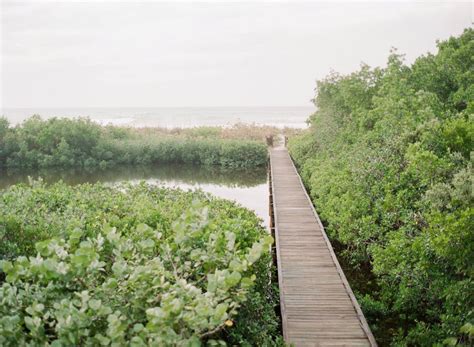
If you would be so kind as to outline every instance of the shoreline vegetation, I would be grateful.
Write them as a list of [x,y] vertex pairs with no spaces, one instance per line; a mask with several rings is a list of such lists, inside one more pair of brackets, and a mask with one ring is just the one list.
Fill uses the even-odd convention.
[[472,155],[474,148],[474,30],[466,29],[462,35],[438,43],[438,53],[419,57],[410,67],[405,64],[401,55],[392,51],[386,68],[371,68],[363,64],[360,70],[348,75],[332,74],[317,83],[315,103],[318,110],[310,119],[310,128],[301,135],[290,139],[289,149],[331,238],[341,250],[347,273],[355,274],[356,281],[350,282],[379,345],[414,346],[466,346],[474,343],[474,231],[474,215],[472,187]]
[[209,166],[220,166],[224,168],[249,168],[266,166],[267,159],[266,137],[272,138],[281,133],[288,135],[296,133],[300,130],[289,128],[280,129],[276,127],[239,124],[229,127],[201,127],[180,129],[152,128],[136,128],[112,126],[102,126],[86,118],[51,118],[44,121],[39,115],[35,115],[15,127],[10,127],[6,118],[0,118],[0,167],[17,168],[78,167],[95,167],[106,168],[118,165],[143,165],[161,163],[182,163]]
[[[144,183],[124,185],[82,184],[71,186],[62,182],[48,185],[32,180],[27,184],[17,184],[0,191],[0,323],[0,345],[13,346],[20,344],[85,345],[213,345],[284,346],[278,313],[279,301],[276,271],[270,252],[271,238],[255,213],[234,203],[197,191],[155,187]],[[246,172],[251,169],[259,178],[267,163],[267,136],[282,129],[242,125],[224,129],[212,127],[184,129],[140,129],[98,125],[87,119],[42,119],[37,115],[11,128],[5,119],[0,119],[0,161],[3,172],[21,170],[107,169],[125,165],[135,168],[175,164],[206,168],[208,172]]]

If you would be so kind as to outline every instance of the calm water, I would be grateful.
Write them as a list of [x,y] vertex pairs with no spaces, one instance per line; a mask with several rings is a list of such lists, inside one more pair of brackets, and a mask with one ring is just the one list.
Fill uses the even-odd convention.
[[272,125],[279,127],[287,126],[301,128],[306,127],[306,120],[315,111],[315,107],[225,107],[191,108],[186,108],[33,108],[1,108],[0,115],[4,116],[14,125],[20,123],[34,114],[40,114],[43,118],[58,117],[88,117],[102,124],[109,124],[139,127],[149,127],[153,126],[168,127],[223,126],[232,125],[239,122],[251,124]]
[[[70,184],[91,183],[96,182],[115,183],[123,181],[136,182],[143,180],[153,184],[190,189],[199,188],[220,197],[236,201],[242,205],[253,210],[268,224],[268,191],[265,169],[258,171],[226,171],[179,165],[163,165],[150,167],[122,167],[104,171],[64,170],[54,169],[30,172],[24,171],[0,171],[0,189],[19,182],[28,182],[28,176],[41,177],[48,183],[62,180]],[[58,117],[87,117],[101,124],[110,124],[126,126],[143,127],[159,126],[164,127],[226,126],[238,123],[273,125],[279,127],[287,126],[301,128],[306,127],[306,120],[316,110],[312,107],[211,107],[209,108],[34,108],[5,108],[0,110],[0,115],[6,117],[13,126],[20,123],[34,114],[40,114],[43,118]]]
[[62,180],[66,183],[73,185],[84,183],[102,182],[108,184],[113,184],[121,182],[128,182],[137,183],[141,181],[145,181],[151,184],[169,187],[178,187],[186,190],[191,189],[201,189],[219,197],[235,201],[243,206],[255,211],[258,216],[263,219],[265,225],[269,226],[268,207],[268,190],[266,169],[251,170],[224,170],[216,168],[205,168],[197,166],[176,164],[136,167],[116,167],[112,169],[91,171],[80,169],[61,170],[57,169],[49,169],[30,171],[20,170],[0,170],[0,190],[14,184],[28,182],[28,176],[36,179],[40,176],[47,183],[52,183]]

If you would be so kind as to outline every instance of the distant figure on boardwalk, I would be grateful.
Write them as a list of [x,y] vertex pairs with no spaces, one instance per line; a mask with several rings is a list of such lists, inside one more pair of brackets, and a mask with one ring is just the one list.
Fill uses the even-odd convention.
[[269,147],[273,147],[273,135],[267,135],[266,138],[266,142]]

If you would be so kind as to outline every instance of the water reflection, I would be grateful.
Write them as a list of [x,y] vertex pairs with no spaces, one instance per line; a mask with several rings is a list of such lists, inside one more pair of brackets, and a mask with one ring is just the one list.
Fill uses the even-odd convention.
[[254,210],[264,221],[265,225],[269,226],[268,207],[268,191],[266,168],[247,170],[232,170],[217,168],[207,168],[185,164],[163,164],[151,166],[121,166],[103,170],[69,169],[11,170],[0,170],[0,189],[19,183],[27,183],[29,176],[36,179],[40,177],[47,183],[53,183],[61,180],[70,185],[99,182],[108,183],[128,182],[137,183],[141,181],[145,181],[151,184],[161,185],[169,187],[179,187],[183,189],[194,189],[198,188],[223,198],[233,200],[250,209]]

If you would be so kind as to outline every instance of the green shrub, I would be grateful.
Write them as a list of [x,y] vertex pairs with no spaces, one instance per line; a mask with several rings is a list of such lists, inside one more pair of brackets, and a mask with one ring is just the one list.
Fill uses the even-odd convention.
[[472,191],[472,158],[474,131],[473,114],[474,106],[472,58],[474,54],[474,30],[468,29],[460,37],[438,43],[438,54],[419,57],[411,67],[405,65],[401,56],[393,52],[385,69],[371,69],[366,66],[347,76],[333,74],[318,83],[315,101],[318,110],[311,118],[311,129],[304,135],[290,140],[290,150],[331,237],[345,245],[344,255],[355,268],[370,268],[375,276],[377,286],[355,288],[375,333],[382,345],[432,345],[451,338],[464,344],[467,340],[459,329],[473,320],[474,264],[474,215]]
[[0,167],[40,168],[49,167],[92,167],[97,166],[105,168],[120,164],[145,164],[179,162],[210,166],[215,165],[231,168],[252,168],[266,165],[267,157],[266,146],[261,142],[249,140],[234,140],[200,137],[193,138],[183,137],[164,137],[151,133],[143,133],[141,137],[133,130],[109,126],[103,127],[84,118],[72,119],[53,118],[44,121],[38,116],[33,116],[21,124],[15,127],[8,127],[8,123],[5,118],[0,118]]
[[[203,342],[224,341],[252,345],[282,344],[274,309],[277,301],[274,285],[269,282],[269,275],[273,270],[269,248],[272,240],[253,213],[228,201],[215,198],[203,193],[152,187],[147,185],[108,187],[98,184],[72,187],[59,183],[48,187],[36,182],[31,186],[14,186],[0,193],[0,237],[4,242],[0,245],[1,267],[5,281],[0,288],[0,345],[13,346],[29,344],[36,345],[199,345]],[[254,320],[252,330],[245,329],[249,316]]]

